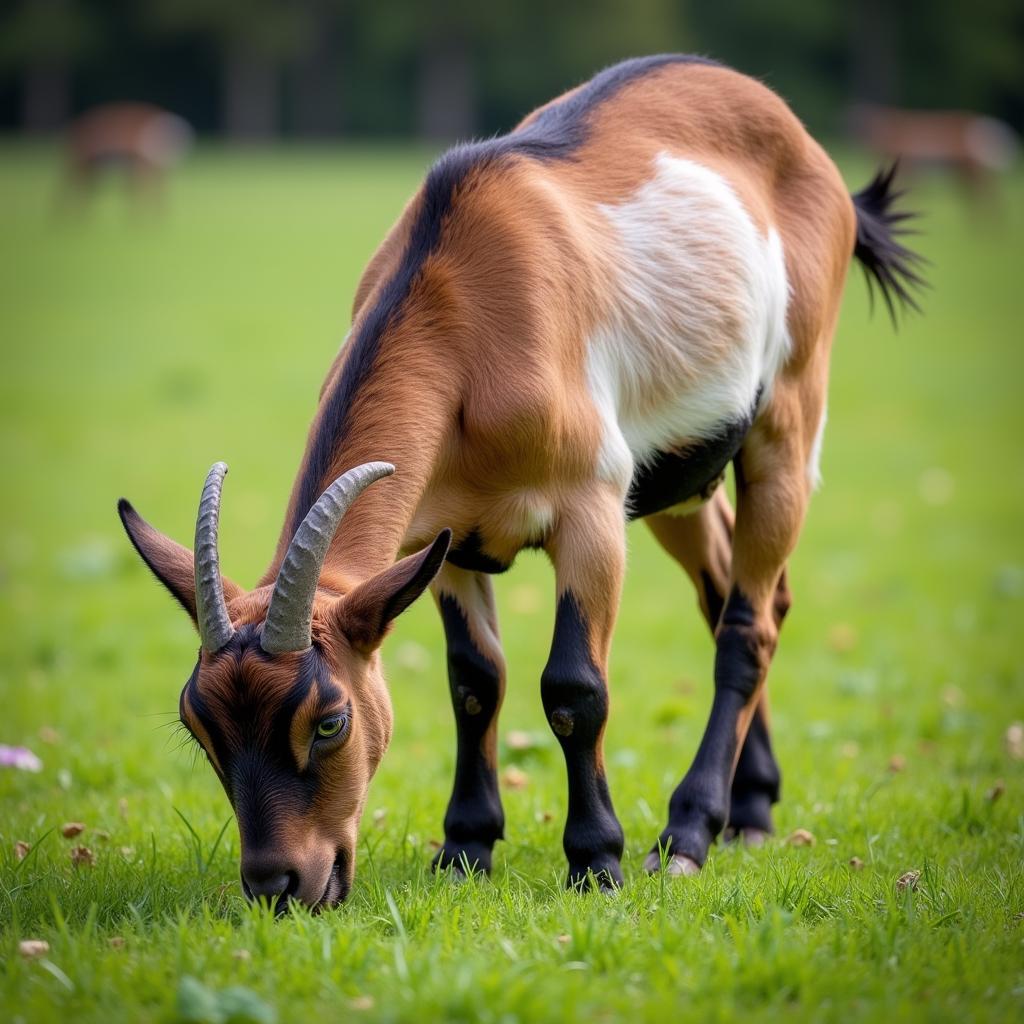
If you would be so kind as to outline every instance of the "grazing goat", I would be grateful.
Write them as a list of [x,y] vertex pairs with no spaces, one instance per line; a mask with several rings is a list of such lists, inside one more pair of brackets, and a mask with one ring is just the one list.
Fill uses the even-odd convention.
[[141,103],[113,103],[95,107],[79,117],[70,128],[67,141],[67,174],[65,188],[78,197],[84,197],[92,191],[99,177],[113,170],[123,173],[128,184],[138,193],[147,192],[153,195],[161,187],[168,173],[180,161],[191,144],[194,132],[183,119],[158,107]]
[[[671,798],[667,824],[644,864],[650,872],[696,873],[723,827],[754,842],[769,831],[780,778],[769,740],[765,678],[790,598],[784,575],[818,471],[830,346],[851,254],[857,255],[888,301],[910,299],[915,257],[896,241],[889,176],[882,175],[851,200],[834,165],[781,100],[758,82],[707,60],[663,55],[619,64],[535,112],[508,136],[453,149],[441,158],[371,260],[357,289],[352,331],[325,382],[273,561],[255,590],[247,591],[220,574],[216,533],[225,465],[215,464],[202,491],[194,554],[152,529],[122,500],[121,519],[141,557],[191,615],[203,641],[198,662],[180,697],[180,718],[208,756],[236,812],[241,836],[243,886],[248,895],[325,907],[346,897],[353,877],[357,828],[368,785],[389,741],[393,713],[377,653],[393,619],[431,584],[446,634],[450,691],[457,727],[457,768],[436,867],[488,870],[504,823],[496,771],[497,725],[506,677],[490,576],[508,569],[522,548],[544,548],[554,566],[558,594],[553,646],[540,683],[544,712],[564,752],[569,784],[564,844],[570,885],[620,885],[623,837],[606,782],[601,742],[608,714],[607,658],[624,574],[626,521],[639,517],[692,579],[717,646],[711,714],[694,762]],[[738,481],[735,517],[720,482],[731,461]]]
[[1020,140],[1010,126],[994,118],[964,111],[940,111],[908,110],[862,105],[851,109],[849,120],[855,136],[867,147],[887,161],[899,161],[901,168],[939,167],[949,171],[959,180],[970,199],[985,201],[997,198],[999,175],[1008,171],[1018,157]]

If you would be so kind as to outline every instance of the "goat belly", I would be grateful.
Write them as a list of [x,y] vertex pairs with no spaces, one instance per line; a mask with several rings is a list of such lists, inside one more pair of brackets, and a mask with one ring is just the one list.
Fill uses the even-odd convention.
[[511,567],[511,563],[502,561],[491,556],[483,551],[483,540],[478,530],[474,529],[465,537],[451,547],[446,557],[447,561],[459,568],[469,571],[491,574],[502,574]]
[[673,451],[659,452],[636,468],[627,497],[627,511],[631,519],[641,518],[693,500],[697,504],[709,498],[720,482],[728,465],[738,452],[750,428],[752,420],[748,418],[725,425],[719,435]]

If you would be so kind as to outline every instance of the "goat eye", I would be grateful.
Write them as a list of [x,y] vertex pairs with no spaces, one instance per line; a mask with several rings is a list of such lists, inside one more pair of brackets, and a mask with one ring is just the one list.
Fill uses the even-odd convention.
[[317,726],[316,733],[318,738],[333,738],[340,734],[344,727],[345,723],[345,716],[340,714],[322,719]]

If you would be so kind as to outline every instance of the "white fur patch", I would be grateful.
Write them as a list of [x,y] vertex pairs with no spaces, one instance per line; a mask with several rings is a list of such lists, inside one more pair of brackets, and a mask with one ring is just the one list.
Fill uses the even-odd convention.
[[627,489],[636,464],[681,443],[715,437],[723,426],[749,416],[759,387],[766,398],[790,350],[786,313],[789,292],[781,241],[774,229],[763,238],[727,180],[704,166],[663,153],[655,159],[655,175],[622,204],[600,206],[617,235],[618,292],[611,317],[588,339],[587,382],[605,428],[597,469],[602,478]]
[[827,417],[827,408],[823,408],[819,423],[812,446],[807,466],[807,478],[813,490],[817,488],[823,483],[820,468],[820,463]]

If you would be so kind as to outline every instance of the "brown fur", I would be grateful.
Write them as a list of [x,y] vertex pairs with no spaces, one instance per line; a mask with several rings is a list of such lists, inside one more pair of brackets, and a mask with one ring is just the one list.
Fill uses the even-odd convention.
[[[604,680],[625,565],[623,492],[594,476],[602,426],[588,390],[585,369],[587,339],[606,313],[615,279],[616,241],[596,206],[624,202],[648,179],[655,156],[664,151],[700,163],[727,179],[761,233],[773,228],[781,235],[791,293],[787,318],[793,349],[740,452],[736,522],[722,491],[690,518],[651,517],[653,533],[696,581],[705,616],[716,625],[701,574],[708,573],[721,600],[735,587],[750,601],[755,620],[745,629],[760,666],[758,683],[735,724],[740,744],[757,707],[766,708],[764,680],[778,634],[781,580],[803,519],[810,488],[806,469],[824,407],[830,345],[855,236],[855,212],[836,168],[779,98],[757,82],[721,67],[676,64],[638,78],[595,109],[587,141],[571,160],[542,163],[517,155],[473,171],[460,186],[438,244],[417,273],[398,318],[383,336],[372,371],[348,411],[348,429],[321,486],[360,462],[389,460],[398,472],[370,488],[349,511],[327,555],[314,608],[314,639],[327,655],[334,685],[352,701],[350,736],[332,755],[330,779],[304,817],[287,812],[277,841],[285,861],[300,863],[303,899],[316,904],[338,849],[354,864],[355,831],[369,781],[391,736],[391,708],[376,651],[388,627],[387,606],[424,554],[393,564],[450,527],[456,547],[473,533],[488,556],[508,564],[524,546],[544,546],[555,567],[558,594],[572,593],[587,626],[590,658]],[[296,657],[202,655],[197,684],[230,737],[237,683],[269,713],[284,700],[296,681]],[[435,594],[455,597],[475,642],[505,677],[490,584],[484,577],[447,566],[435,584]],[[424,198],[415,196],[365,271],[356,293],[353,331],[358,331],[401,259]],[[128,530],[169,587],[185,602],[191,584],[182,549],[133,523]],[[230,586],[230,611],[235,626],[260,623],[290,537],[286,528],[259,588],[247,594]],[[298,771],[308,766],[310,737],[320,710],[311,696],[299,706],[288,739]],[[313,439],[352,349],[347,347],[332,364],[311,433]],[[482,743],[488,765],[496,763],[496,713]],[[729,311],[724,309],[717,359],[728,355]],[[209,751],[209,738],[183,702],[186,723]],[[292,521],[309,452],[297,479],[286,522]],[[602,772],[601,723],[591,763]]]

